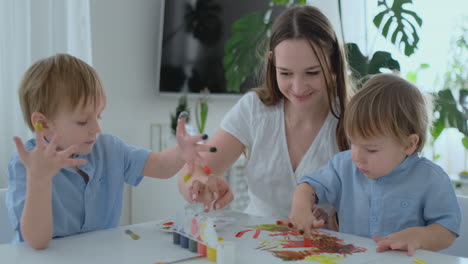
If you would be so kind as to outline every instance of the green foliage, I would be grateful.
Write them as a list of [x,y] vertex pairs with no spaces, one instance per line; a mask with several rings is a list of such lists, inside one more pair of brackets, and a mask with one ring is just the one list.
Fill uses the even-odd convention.
[[[227,82],[226,87],[227,91],[236,92],[240,91],[240,87],[247,77],[256,71],[261,59],[253,54],[257,44],[262,42],[266,37],[272,23],[269,19],[271,12],[265,11],[260,11],[248,14],[238,20],[233,24],[232,29],[233,33],[230,39],[225,43],[225,55],[223,59],[223,63],[225,70],[225,77]],[[260,50],[266,51],[266,43],[263,43],[263,46],[258,48]],[[264,22],[266,18],[268,22]]]
[[187,120],[186,118],[186,123],[189,123],[190,119],[190,110],[188,107],[187,101],[187,97],[188,96],[184,95],[179,98],[179,100],[178,105],[177,105],[175,114],[171,114],[170,116],[171,124],[171,131],[173,135],[176,135],[176,130],[178,118],[180,114],[180,113],[184,112],[184,111],[188,113]]
[[[444,75],[443,82],[443,89],[436,94],[436,102],[434,110],[438,115],[431,130],[431,134],[435,141],[443,130],[448,127],[457,128],[464,136],[461,142],[466,150],[468,150],[468,71],[467,67],[468,57],[468,17],[464,17],[461,27],[461,30],[452,42],[452,57],[450,61],[448,70]],[[459,100],[456,100],[452,92],[457,92]]]
[[[228,91],[236,92],[240,91],[241,86],[247,78],[258,69],[262,58],[255,55],[256,47],[259,54],[265,54],[267,47],[266,41],[272,25],[271,14],[274,7],[280,5],[288,6],[306,4],[306,0],[272,0],[266,10],[247,14],[234,23],[232,29],[233,33],[231,37],[225,45],[225,54],[223,61]],[[403,4],[411,4],[412,0],[394,0],[391,7],[388,5],[386,0],[378,0],[378,6],[384,9],[374,17],[374,23],[379,29],[382,24],[382,30],[381,32],[384,37],[390,37],[391,42],[398,47],[403,46],[405,56],[413,54],[419,41],[416,24],[419,28],[422,24],[422,19],[413,11],[403,8]],[[371,55],[363,55],[355,43],[348,43],[347,47],[349,51],[350,60],[350,64],[354,77],[360,79],[370,74],[381,72],[382,67],[392,70],[400,70],[400,65],[388,52],[382,51],[378,51]],[[340,23],[343,32],[342,10],[341,1],[338,0]]]
[[403,4],[412,4],[412,0],[393,0],[393,3],[391,7],[387,4],[387,0],[378,0],[378,5],[383,10],[374,17],[373,22],[376,27],[380,29],[382,25],[381,34],[387,39],[390,37],[391,42],[398,47],[403,46],[404,54],[408,56],[412,55],[415,51],[419,42],[419,38],[416,27],[413,23],[413,21],[417,23],[417,25],[422,26],[422,19],[413,11],[403,8]]
[[347,43],[346,46],[348,53],[348,60],[352,70],[353,76],[356,80],[361,80],[362,84],[365,80],[362,78],[367,78],[368,75],[372,74],[381,73],[382,68],[399,71],[400,67],[399,62],[392,58],[391,54],[389,52],[379,51],[375,52],[370,60],[367,56],[363,55],[356,43]]
[[208,114],[208,105],[209,97],[208,99],[209,90],[206,88],[200,92],[204,95],[197,101],[195,110],[196,114],[195,113],[197,127],[200,134],[204,134],[205,127]]

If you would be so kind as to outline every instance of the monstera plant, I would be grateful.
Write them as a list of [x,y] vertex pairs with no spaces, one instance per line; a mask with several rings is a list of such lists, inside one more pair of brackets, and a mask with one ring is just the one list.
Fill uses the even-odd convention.
[[[225,45],[225,55],[223,61],[225,69],[225,77],[227,81],[227,89],[230,91],[239,91],[242,84],[251,74],[257,70],[260,63],[261,57],[257,56],[252,56],[252,51],[256,49],[262,54],[266,51],[267,45],[266,40],[272,25],[271,13],[276,6],[290,6],[300,4],[305,4],[306,0],[271,0],[268,9],[247,14],[235,22],[232,27],[233,34]],[[393,0],[392,6],[388,4],[389,0],[378,0],[378,5],[380,12],[374,17],[373,22],[381,34],[404,52],[406,56],[412,55],[415,51],[419,42],[419,38],[417,30],[422,24],[422,20],[414,11],[404,8],[404,4],[412,4],[412,0]],[[384,68],[392,70],[400,70],[399,62],[392,58],[389,52],[381,51],[377,51],[371,55],[363,54],[355,43],[346,43],[349,57],[349,61],[354,77],[360,79],[370,74],[378,73]],[[341,1],[338,1],[341,28],[343,28]]]

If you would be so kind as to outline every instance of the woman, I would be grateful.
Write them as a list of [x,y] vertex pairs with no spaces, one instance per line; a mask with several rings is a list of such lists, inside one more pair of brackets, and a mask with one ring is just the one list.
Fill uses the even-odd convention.
[[337,152],[348,149],[348,143],[343,130],[342,118],[348,99],[350,84],[348,79],[346,55],[328,19],[319,9],[309,6],[292,7],[283,12],[273,24],[266,61],[265,78],[262,86],[243,96],[239,101],[227,114],[221,124],[221,128],[207,144],[218,146],[217,154],[208,154],[203,156],[212,174],[208,178],[202,168],[197,168],[193,176],[187,181],[186,170],[181,171],[179,179],[179,189],[188,202],[203,202],[208,211],[212,204],[215,209],[224,208],[234,197],[226,181],[222,178],[213,175],[221,175],[245,152],[247,160],[245,170],[249,192],[250,203],[245,212],[250,214],[280,218],[287,218],[297,181],[305,174],[320,169]]

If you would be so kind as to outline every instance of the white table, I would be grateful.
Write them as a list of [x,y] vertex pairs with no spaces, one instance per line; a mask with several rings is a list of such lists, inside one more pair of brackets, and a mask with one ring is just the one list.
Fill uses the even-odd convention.
[[[72,263],[82,264],[87,263],[138,264],[151,264],[166,261],[170,259],[194,256],[197,255],[172,243],[172,234],[160,231],[156,227],[156,221],[146,223],[76,235],[51,241],[48,249],[41,251],[34,250],[25,244],[0,244],[0,263],[17,264],[38,264]],[[414,257],[422,259],[431,264],[439,263],[450,264],[468,264],[468,259],[418,249]],[[405,252],[393,252],[379,253],[378,264],[403,263],[412,263],[413,257],[407,257]],[[182,262],[186,264],[206,264],[213,263],[203,258]],[[370,245],[370,239],[346,235],[356,241]],[[141,237],[139,240],[134,240],[123,231],[129,229]],[[240,251],[238,261],[248,264]],[[300,261],[295,263],[318,263],[311,261]],[[172,255],[175,249],[178,256]],[[367,246],[368,250],[376,249]],[[252,254],[262,254],[257,251]],[[375,260],[366,263],[376,263]],[[277,263],[284,263],[279,259]],[[169,252],[172,252],[170,257]]]

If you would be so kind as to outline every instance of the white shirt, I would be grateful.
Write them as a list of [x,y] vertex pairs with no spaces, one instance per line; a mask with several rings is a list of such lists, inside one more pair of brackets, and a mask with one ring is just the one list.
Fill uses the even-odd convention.
[[284,100],[273,106],[265,106],[254,92],[249,92],[240,99],[237,103],[226,115],[221,124],[221,128],[235,137],[245,145],[248,154],[245,171],[248,187],[250,202],[245,212],[250,214],[284,219],[289,216],[294,191],[300,178],[306,174],[314,172],[326,165],[333,155],[339,152],[336,140],[336,126],[338,121],[330,112],[318,134],[300,162],[295,171],[293,171],[288,151],[285,131],[284,108]]

